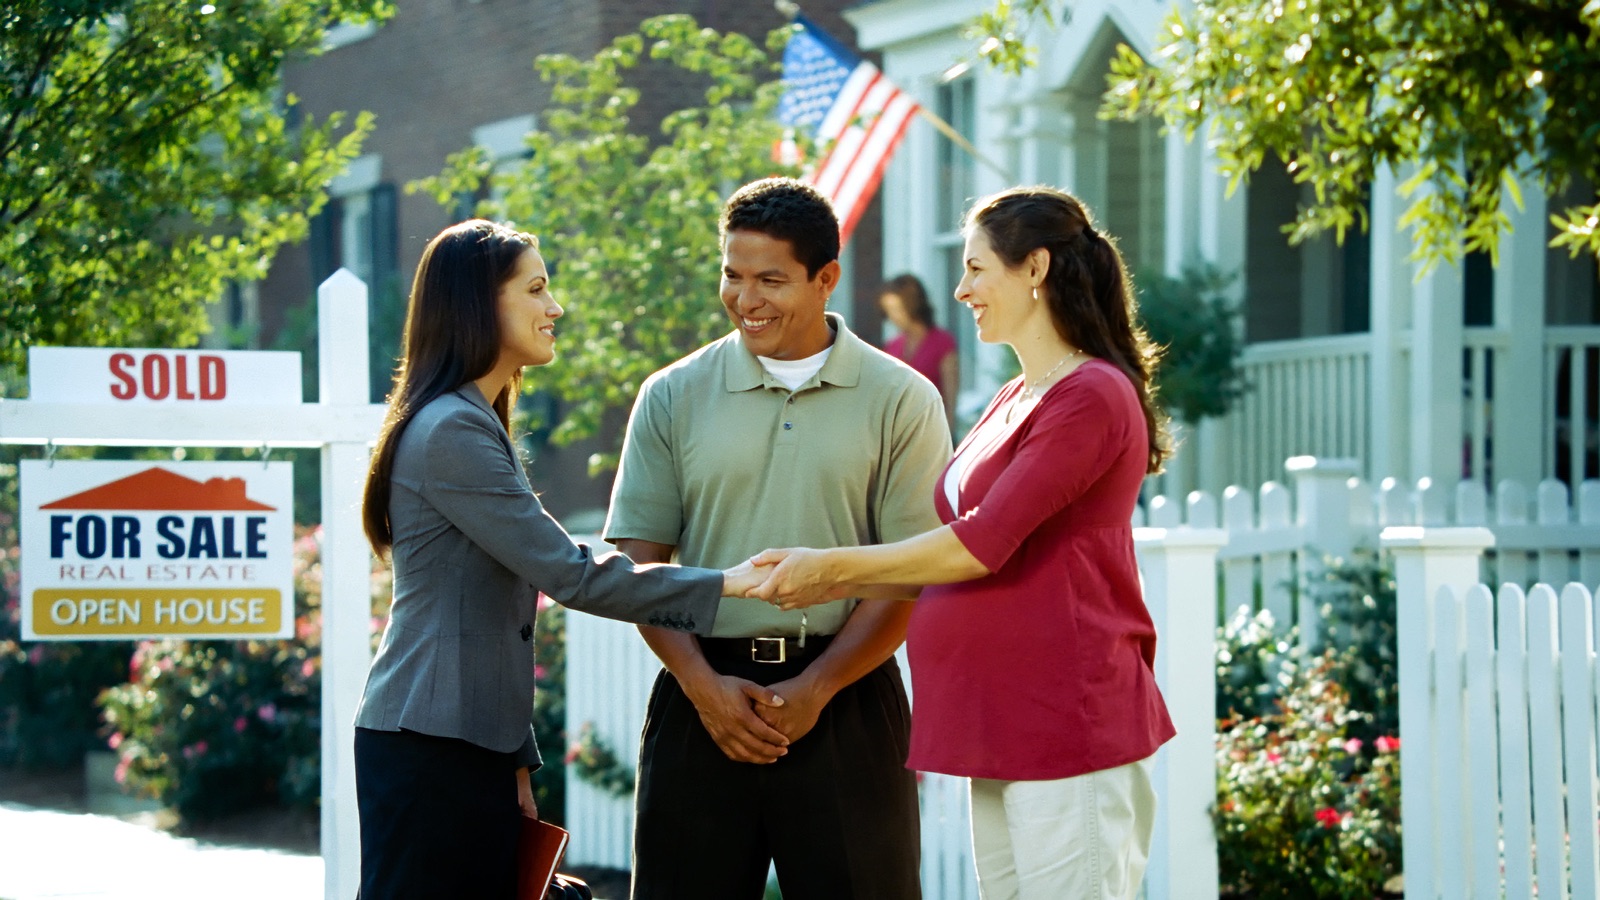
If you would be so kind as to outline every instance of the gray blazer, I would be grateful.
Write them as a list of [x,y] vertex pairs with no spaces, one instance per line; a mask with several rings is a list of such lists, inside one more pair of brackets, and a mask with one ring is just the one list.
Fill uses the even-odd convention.
[[468,384],[427,404],[407,425],[394,452],[389,512],[393,536],[394,593],[390,614],[355,718],[357,727],[459,738],[498,752],[516,752],[519,766],[540,762],[531,727],[535,660],[532,640],[538,591],[570,608],[610,618],[700,633],[711,632],[723,584],[720,571],[676,566],[640,566],[616,551],[597,556],[588,546],[575,544],[535,497],[505,429],[476,386]]

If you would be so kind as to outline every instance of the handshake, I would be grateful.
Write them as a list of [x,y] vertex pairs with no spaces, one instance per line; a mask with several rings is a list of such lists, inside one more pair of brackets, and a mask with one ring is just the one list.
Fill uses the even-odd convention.
[[767,549],[732,568],[724,570],[724,596],[761,599],[783,610],[795,610],[855,595],[847,584],[842,584],[831,570],[830,551],[801,548]]

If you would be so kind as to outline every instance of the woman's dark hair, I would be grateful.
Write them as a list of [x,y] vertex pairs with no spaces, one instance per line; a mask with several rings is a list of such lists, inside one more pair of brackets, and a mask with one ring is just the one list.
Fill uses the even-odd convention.
[[933,327],[935,323],[931,307],[925,287],[917,276],[907,273],[896,276],[885,283],[879,293],[880,297],[885,294],[894,294],[901,299],[906,314],[914,321],[926,327]]
[[1147,472],[1158,473],[1171,451],[1164,415],[1155,404],[1152,377],[1159,351],[1137,323],[1137,305],[1124,264],[1112,238],[1094,231],[1087,208],[1077,199],[1058,189],[1042,186],[1013,188],[978,201],[967,215],[964,230],[980,229],[998,256],[1011,268],[1019,267],[1033,250],[1046,249],[1050,263],[1042,286],[1055,328],[1064,340],[1090,355],[1108,361],[1124,372],[1136,388],[1146,421],[1149,439]]
[[796,179],[784,177],[770,177],[750,183],[738,189],[727,201],[719,221],[719,236],[725,244],[728,233],[738,230],[757,232],[790,243],[795,259],[806,267],[807,279],[813,279],[824,266],[838,258],[840,247],[838,220],[828,200],[812,186]]
[[[404,351],[397,367],[387,413],[372,456],[364,493],[363,520],[369,543],[381,558],[394,543],[388,514],[394,454],[403,432],[415,414],[433,400],[489,373],[498,359],[501,343],[497,301],[499,290],[513,276],[520,255],[538,246],[537,237],[480,218],[450,226],[430,241],[421,256],[411,290],[404,332]],[[492,405],[509,434],[510,409],[520,388],[520,372],[492,398]]]

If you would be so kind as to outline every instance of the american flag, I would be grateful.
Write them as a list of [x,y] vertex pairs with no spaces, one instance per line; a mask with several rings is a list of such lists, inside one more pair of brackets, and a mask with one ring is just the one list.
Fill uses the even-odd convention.
[[779,118],[786,126],[810,131],[817,145],[828,151],[803,177],[830,200],[841,223],[841,242],[846,242],[881,181],[883,172],[919,106],[870,63],[858,57],[801,14],[793,20],[801,28],[787,44],[782,68],[786,89],[780,101]]

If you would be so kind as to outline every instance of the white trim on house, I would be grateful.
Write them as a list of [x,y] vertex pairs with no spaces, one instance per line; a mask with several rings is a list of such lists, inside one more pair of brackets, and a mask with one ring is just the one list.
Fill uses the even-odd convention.
[[340,198],[370,191],[380,183],[382,171],[382,156],[378,154],[365,154],[351,161],[343,172],[333,178],[329,185],[329,196]]

